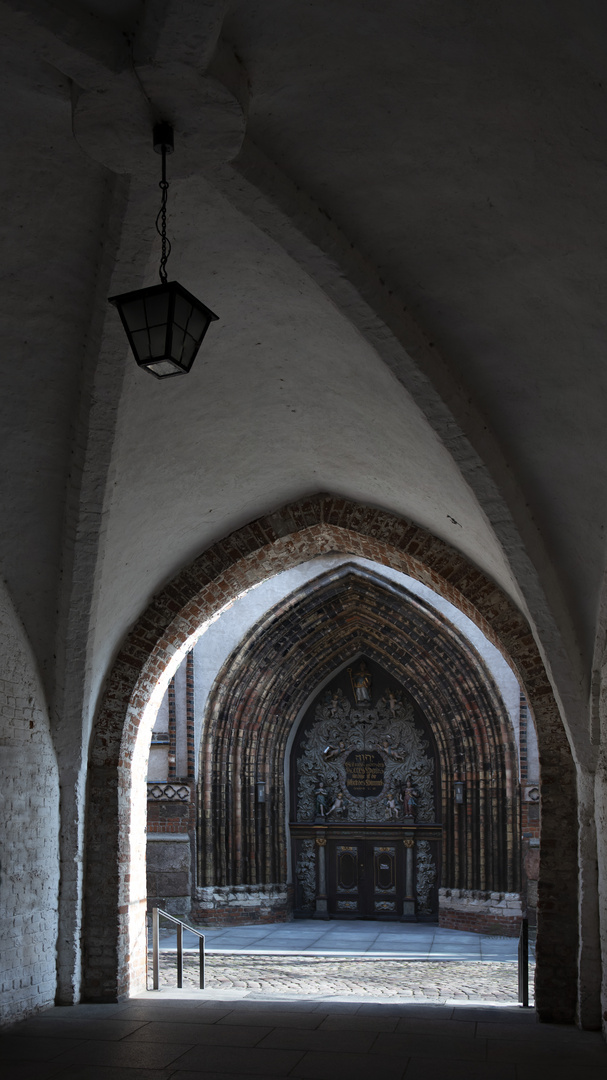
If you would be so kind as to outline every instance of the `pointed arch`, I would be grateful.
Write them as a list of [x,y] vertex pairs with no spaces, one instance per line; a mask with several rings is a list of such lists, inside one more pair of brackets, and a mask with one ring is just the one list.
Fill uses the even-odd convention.
[[85,995],[89,1000],[115,1000],[144,984],[145,964],[144,814],[137,815],[137,785],[144,785],[145,738],[137,737],[151,727],[150,715],[185,653],[199,635],[201,624],[242,592],[266,578],[317,556],[335,552],[350,554],[391,567],[420,580],[464,612],[516,669],[536,719],[542,775],[542,860],[539,883],[536,1000],[542,1018],[566,1021],[574,1019],[577,981],[577,837],[575,772],[566,734],[539,651],[524,616],[497,585],[450,546],[415,525],[388,512],[322,494],[287,506],[254,522],[212,546],[155,597],[128,636],[110,672],[95,725],[89,771],[84,981]]
[[[459,632],[429,604],[377,574],[348,564],[314,579],[268,611],[231,654],[216,677],[207,706],[201,748],[200,784],[204,823],[199,836],[199,885],[279,884],[287,880],[287,843],[284,763],[290,738],[308,700],[344,663],[362,653],[372,658],[410,694],[428,721],[438,752],[443,783],[440,801],[445,837],[442,881],[447,888],[513,892],[520,888],[517,763],[512,727],[500,695],[481,658]],[[454,809],[453,782],[464,768],[475,835],[465,835]],[[264,779],[269,796],[264,825],[265,843],[257,845],[256,780]]]

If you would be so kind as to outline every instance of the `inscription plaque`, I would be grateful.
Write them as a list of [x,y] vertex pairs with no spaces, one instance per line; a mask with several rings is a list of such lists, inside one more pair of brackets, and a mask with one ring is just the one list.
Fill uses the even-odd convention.
[[346,758],[344,762],[346,777],[346,786],[350,795],[360,798],[377,796],[381,794],[384,786],[385,761],[378,751],[363,751],[352,751]]

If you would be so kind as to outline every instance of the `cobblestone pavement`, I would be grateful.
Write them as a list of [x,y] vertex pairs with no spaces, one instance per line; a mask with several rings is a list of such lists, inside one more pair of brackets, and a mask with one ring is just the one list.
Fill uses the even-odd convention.
[[[237,991],[239,997],[278,995],[376,999],[429,1000],[439,1003],[458,1001],[516,1003],[518,995],[517,966],[516,962],[414,962],[401,960],[321,957],[307,955],[275,956],[215,954],[206,959],[206,990],[213,992]],[[160,987],[176,986],[176,954],[163,951],[160,955]],[[199,986],[198,956],[184,955],[184,988]],[[530,966],[530,987],[533,987],[533,968]],[[149,969],[151,980],[151,955]]]

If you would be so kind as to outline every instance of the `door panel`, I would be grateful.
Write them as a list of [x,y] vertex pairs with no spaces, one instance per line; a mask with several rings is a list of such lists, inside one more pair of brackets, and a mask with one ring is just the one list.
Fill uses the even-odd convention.
[[[403,870],[397,864],[397,847],[393,845],[381,845],[369,842],[368,847],[373,849],[371,854],[373,869],[372,913],[378,915],[399,915],[402,911],[402,903],[400,912],[398,903],[399,897],[397,883],[398,870]],[[400,891],[402,895],[402,885]]]
[[334,843],[329,845],[329,910],[336,914],[364,917],[360,886],[362,858],[362,844],[357,842],[349,844]]
[[399,917],[402,913],[404,878],[402,844],[382,844],[378,842],[360,840],[344,843],[337,841],[328,841],[328,901],[329,913],[345,917],[374,918]]

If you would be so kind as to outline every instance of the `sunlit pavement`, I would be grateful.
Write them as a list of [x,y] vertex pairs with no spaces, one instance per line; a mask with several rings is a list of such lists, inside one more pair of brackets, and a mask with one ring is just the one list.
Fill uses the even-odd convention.
[[[378,956],[411,960],[507,961],[517,961],[518,940],[440,928],[434,924],[335,920],[329,921],[298,920],[288,923],[200,929],[204,933],[207,952],[287,955],[304,953],[314,956]],[[176,934],[174,930],[161,928],[161,947],[163,951],[176,949]],[[184,931],[184,945],[186,949],[198,949],[198,938],[194,934]]]

